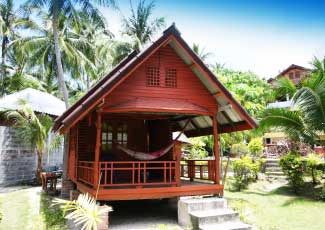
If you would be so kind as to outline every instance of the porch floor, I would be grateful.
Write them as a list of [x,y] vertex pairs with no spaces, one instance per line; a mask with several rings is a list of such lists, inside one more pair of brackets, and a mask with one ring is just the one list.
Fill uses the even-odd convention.
[[[200,180],[191,181],[187,179],[182,179],[180,186],[160,185],[146,185],[145,187],[141,187],[135,188],[134,186],[116,187],[108,187],[110,188],[101,187],[98,192],[97,200],[127,200],[150,199],[156,199],[176,197],[182,196],[199,195],[223,195],[223,185],[215,184],[209,181],[198,181]],[[90,187],[80,182],[77,182],[77,188],[82,192],[86,192],[91,194],[95,196],[96,192],[96,189]]]

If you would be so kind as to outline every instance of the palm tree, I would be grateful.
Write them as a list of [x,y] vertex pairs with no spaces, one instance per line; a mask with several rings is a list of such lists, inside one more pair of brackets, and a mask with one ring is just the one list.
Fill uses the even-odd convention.
[[33,22],[29,18],[24,16],[20,14],[20,10],[15,10],[13,0],[0,0],[0,30],[1,52],[1,88],[0,95],[3,95],[5,92],[5,87],[4,82],[7,76],[7,68],[6,63],[9,51],[8,48],[9,43],[20,36],[19,31],[24,28],[33,28]]
[[123,33],[129,36],[133,39],[133,48],[140,52],[143,45],[152,40],[153,36],[161,29],[165,26],[165,21],[164,17],[160,17],[152,19],[151,20],[151,16],[155,7],[155,2],[153,1],[149,2],[146,6],[146,0],[140,0],[135,11],[134,7],[133,9],[132,1],[130,1],[131,11],[131,15],[129,18],[123,17],[122,21],[123,25]]
[[7,52],[7,58],[6,69],[8,78],[4,79],[3,83],[5,90],[4,89],[5,94],[8,94],[28,88],[32,88],[44,91],[44,83],[37,77],[37,73],[31,70],[34,69],[29,65],[24,50],[20,47],[22,47],[20,43],[19,45],[15,46],[7,46],[11,48]]
[[205,49],[203,48],[201,49],[199,45],[200,44],[193,43],[193,44],[192,48],[195,53],[200,57],[202,61],[206,61],[207,59],[208,58],[212,56],[213,54],[210,52],[205,52]]
[[37,115],[33,112],[32,108],[25,101],[21,100],[18,109],[14,110],[10,109],[5,109],[0,111],[0,117],[13,125],[17,128],[19,137],[20,137],[27,143],[31,144],[31,147],[36,149],[38,159],[37,168],[37,172],[36,177],[39,182],[40,180],[40,174],[42,171],[42,158],[43,152],[46,146],[46,140],[47,142],[49,132],[52,126],[52,119],[48,116],[43,114]]
[[[63,60],[62,67],[65,73],[69,73],[72,79],[79,81],[83,81],[83,76],[94,75],[95,71],[95,53],[96,49],[95,44],[92,43],[92,40],[72,28],[75,28],[74,21],[61,14],[58,20],[59,42],[61,48],[60,52],[62,60]],[[38,71],[42,77],[42,81],[46,82],[48,90],[53,90],[53,81],[58,72],[56,67],[57,65],[54,45],[53,40],[54,35],[53,34],[51,19],[45,12],[39,10],[38,14],[41,15],[41,23],[37,28],[37,32],[35,35],[17,40],[17,44],[22,44],[23,49],[28,56],[29,63],[34,65],[34,70],[38,66]],[[79,16],[77,11],[75,14]]]
[[270,128],[276,128],[286,133],[291,138],[296,141],[300,141],[312,144],[316,141],[318,135],[325,132],[325,80],[324,75],[325,57],[323,61],[316,59],[313,61],[314,69],[309,77],[302,81],[300,86],[295,89],[285,80],[281,80],[279,83],[284,90],[277,90],[281,94],[291,92],[293,93],[293,105],[291,109],[282,108],[280,109],[266,109],[260,122],[260,128],[263,130]]
[[97,8],[95,8],[93,3],[97,3],[101,5],[110,6],[108,5],[115,6],[115,0],[59,0],[28,0],[26,4],[33,8],[42,8],[47,7],[47,10],[51,18],[52,26],[54,49],[57,72],[59,89],[62,94],[67,108],[69,107],[69,101],[67,88],[65,83],[63,66],[62,63],[60,40],[59,21],[59,17],[63,16],[64,17],[70,18],[75,21],[75,25],[78,25],[79,18],[76,14],[78,8],[90,17],[98,21],[103,18]]
[[87,15],[82,12],[79,15],[80,20],[79,22],[81,26],[79,27],[74,27],[77,30],[74,32],[78,34],[87,41],[89,45],[80,47],[78,47],[92,63],[85,62],[83,65],[77,65],[82,68],[73,68],[78,72],[74,74],[81,73],[81,78],[84,84],[88,90],[93,82],[98,80],[112,68],[112,62],[111,53],[112,47],[114,43],[113,38],[114,37],[113,33],[108,30],[108,27],[104,18],[100,21],[94,20]]

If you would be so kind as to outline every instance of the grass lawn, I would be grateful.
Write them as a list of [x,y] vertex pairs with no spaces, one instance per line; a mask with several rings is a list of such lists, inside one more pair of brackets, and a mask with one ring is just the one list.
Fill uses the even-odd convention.
[[254,229],[269,230],[325,230],[325,202],[315,200],[315,196],[320,191],[320,186],[313,187],[309,182],[306,185],[299,196],[293,194],[288,186],[275,182],[259,181],[250,185],[248,189],[240,192],[231,191],[228,186],[225,191],[225,197],[228,198],[228,202],[230,206],[240,212],[242,219],[246,222],[254,225]]
[[16,230],[20,229],[43,230],[62,230],[66,229],[65,221],[62,215],[62,211],[58,208],[50,207],[51,201],[51,197],[44,194],[40,192],[40,187],[32,187],[12,192],[4,193],[0,193],[0,212],[3,216],[0,225],[0,229],[6,230],[11,229]]

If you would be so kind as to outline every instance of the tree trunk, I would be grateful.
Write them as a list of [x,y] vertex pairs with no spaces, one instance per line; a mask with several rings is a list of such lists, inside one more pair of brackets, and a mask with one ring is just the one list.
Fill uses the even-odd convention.
[[63,66],[62,68],[61,54],[59,41],[58,22],[58,16],[59,10],[57,5],[54,1],[53,5],[53,9],[52,24],[53,28],[54,44],[56,61],[59,89],[63,96],[66,107],[67,108],[69,107],[68,94],[68,93],[64,79]]
[[41,178],[40,175],[41,177],[42,167],[42,151],[38,149],[37,150],[37,158],[38,156],[37,163],[37,169],[36,176],[36,180],[39,184],[41,182]]
[[5,91],[5,84],[4,82],[6,77],[5,62],[6,50],[7,42],[7,38],[5,35],[3,38],[2,44],[2,48],[1,59],[2,57],[1,64],[1,96],[3,96]]

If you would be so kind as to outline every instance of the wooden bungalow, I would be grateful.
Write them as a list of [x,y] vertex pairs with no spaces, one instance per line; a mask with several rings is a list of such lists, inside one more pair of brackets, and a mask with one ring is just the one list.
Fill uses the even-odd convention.
[[[98,200],[109,200],[148,199],[174,197],[188,195],[223,194],[223,186],[220,182],[220,162],[218,142],[218,134],[223,133],[252,129],[257,126],[254,121],[180,36],[179,30],[173,25],[164,31],[163,35],[145,50],[139,53],[133,52],[55,121],[54,130],[69,135],[68,176],[75,184],[78,190],[95,195],[98,187]],[[180,161],[181,149],[178,141],[171,138],[174,131],[179,131],[191,137],[214,134],[214,149],[215,159],[199,165],[196,160]]]

